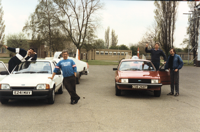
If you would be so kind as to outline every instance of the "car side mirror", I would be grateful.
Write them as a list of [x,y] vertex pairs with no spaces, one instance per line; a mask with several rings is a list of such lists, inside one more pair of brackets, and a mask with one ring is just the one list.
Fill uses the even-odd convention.
[[1,70],[0,75],[9,75],[9,72],[7,71],[2,71]]
[[113,71],[116,71],[117,69],[118,68],[113,68]]
[[61,75],[61,71],[59,71],[55,74],[57,75]]

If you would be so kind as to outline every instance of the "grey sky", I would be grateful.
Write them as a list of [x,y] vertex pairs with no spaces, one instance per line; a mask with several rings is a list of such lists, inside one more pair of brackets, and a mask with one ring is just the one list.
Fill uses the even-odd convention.
[[[130,42],[134,44],[141,40],[147,29],[149,27],[153,24],[154,20],[154,13],[155,7],[153,1],[113,1],[101,0],[106,4],[103,10],[99,12],[102,19],[101,22],[101,27],[98,28],[97,32],[98,38],[104,39],[105,30],[108,26],[115,31],[118,36],[118,44],[124,44],[129,45]],[[6,27],[5,32],[6,35],[12,33],[17,33],[21,32],[24,25],[31,13],[33,13],[38,2],[38,0],[2,0],[2,4],[4,12],[4,18]],[[180,2],[178,10],[178,17],[176,25],[175,38],[175,46],[180,47],[180,43],[182,43],[183,38],[186,33],[186,29],[188,16],[182,14],[185,12],[188,12],[189,9],[186,2]]]

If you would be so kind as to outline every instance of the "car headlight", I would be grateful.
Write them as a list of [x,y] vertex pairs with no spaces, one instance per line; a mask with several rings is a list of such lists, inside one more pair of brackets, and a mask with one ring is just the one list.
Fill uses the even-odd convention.
[[128,83],[128,79],[121,79],[121,83]]
[[50,89],[50,88],[49,84],[38,84],[36,88],[37,89],[39,90]]
[[9,90],[10,89],[10,85],[8,84],[1,84],[0,87],[1,85],[0,89]]
[[156,79],[151,79],[151,83],[160,83],[160,80]]

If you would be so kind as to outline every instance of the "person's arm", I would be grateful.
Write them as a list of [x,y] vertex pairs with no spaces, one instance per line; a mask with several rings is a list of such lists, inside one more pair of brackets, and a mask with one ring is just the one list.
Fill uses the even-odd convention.
[[77,69],[75,62],[72,60],[72,66],[75,77],[76,77]]
[[162,55],[164,59],[164,63],[166,63],[166,56],[162,50],[161,51],[161,57]]
[[48,78],[53,80],[53,79],[56,74],[60,69],[60,62],[58,62],[53,72],[52,77],[48,77]]
[[151,50],[148,50],[148,44],[146,44],[145,51],[147,53],[151,53]]
[[30,60],[37,60],[37,53],[34,52],[35,54],[33,58]]
[[178,59],[179,65],[177,69],[181,69],[183,66],[183,62],[180,56],[178,56]]

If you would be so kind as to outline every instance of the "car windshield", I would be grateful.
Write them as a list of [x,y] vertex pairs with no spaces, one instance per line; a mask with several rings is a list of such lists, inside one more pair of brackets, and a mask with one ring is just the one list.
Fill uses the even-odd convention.
[[151,62],[145,61],[123,61],[120,65],[119,70],[122,71],[155,71],[154,67],[153,67]]
[[31,73],[29,74],[34,73],[41,73],[52,74],[52,72],[50,62],[34,61],[30,62],[24,62],[20,64],[20,65],[16,67],[13,73],[16,74],[18,74]]

